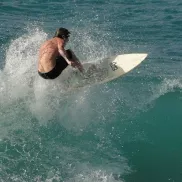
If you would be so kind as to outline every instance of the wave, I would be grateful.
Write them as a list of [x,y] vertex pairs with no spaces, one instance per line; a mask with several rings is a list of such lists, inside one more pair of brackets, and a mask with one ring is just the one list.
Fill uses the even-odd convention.
[[[148,81],[144,79],[138,79],[138,75],[131,73],[129,77],[116,80],[107,84],[91,87],[87,87],[78,91],[67,92],[67,88],[59,78],[53,81],[41,79],[37,74],[37,67],[38,49],[40,45],[48,36],[45,32],[37,28],[32,29],[28,29],[28,33],[11,42],[6,52],[6,56],[4,69],[0,73],[0,101],[1,105],[0,116],[1,120],[0,125],[0,142],[2,150],[1,156],[2,162],[0,169],[3,173],[2,181],[40,181],[84,181],[123,181],[122,175],[132,172],[125,157],[121,153],[120,149],[112,144],[113,138],[116,138],[119,146],[128,138],[128,140],[147,140],[145,134],[136,132],[134,137],[125,137],[125,126],[131,125],[130,127],[135,131],[135,118],[139,114],[150,109],[149,105],[152,105],[161,96],[169,92],[173,92],[177,89],[181,90],[181,83],[180,79],[170,79],[158,80],[154,83]],[[95,44],[90,37],[85,43],[82,51],[87,50],[89,46]],[[101,56],[91,50],[89,61],[97,60]],[[101,47],[103,57],[106,56],[105,48]],[[75,39],[72,44],[75,46]],[[87,34],[83,37],[89,37]],[[142,78],[142,70],[140,74]]]
[[[38,55],[37,51],[40,45],[48,36],[44,31],[35,28],[28,30],[28,33],[11,42],[6,52],[5,64],[4,68],[0,73],[0,106],[1,104],[0,116],[1,120],[0,125],[0,132],[1,162],[0,170],[2,173],[0,180],[5,181],[73,181],[122,181],[120,176],[127,171],[129,171],[126,158],[119,154],[117,150],[113,152],[113,147],[110,145],[108,135],[97,126],[106,122],[112,113],[114,114],[117,109],[113,107],[115,102],[113,99],[112,103],[108,103],[106,99],[108,94],[113,98],[115,94],[110,92],[107,85],[93,88],[87,88],[67,94],[67,89],[62,82],[58,79],[54,81],[44,80],[39,77],[37,73],[37,61]],[[107,93],[105,97],[100,97],[103,93]],[[114,162],[109,161],[108,157],[114,161]],[[96,98],[99,102],[95,103]],[[88,132],[91,137],[87,136]]]

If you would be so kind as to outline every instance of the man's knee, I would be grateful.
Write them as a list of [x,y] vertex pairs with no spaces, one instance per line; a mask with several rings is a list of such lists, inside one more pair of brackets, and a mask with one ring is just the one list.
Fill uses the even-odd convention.
[[71,57],[68,57],[68,59],[73,59],[71,60],[78,61],[79,60],[76,56],[74,52],[70,49],[67,50],[67,55]]
[[71,49],[67,49],[69,50],[66,50],[68,59],[72,59],[73,58],[73,54]]

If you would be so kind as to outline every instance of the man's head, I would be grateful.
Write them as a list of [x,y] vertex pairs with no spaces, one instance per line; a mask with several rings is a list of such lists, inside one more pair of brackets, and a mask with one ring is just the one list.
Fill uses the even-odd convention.
[[54,37],[59,37],[57,38],[65,39],[69,38],[70,33],[67,29],[63,28],[59,28],[55,33]]

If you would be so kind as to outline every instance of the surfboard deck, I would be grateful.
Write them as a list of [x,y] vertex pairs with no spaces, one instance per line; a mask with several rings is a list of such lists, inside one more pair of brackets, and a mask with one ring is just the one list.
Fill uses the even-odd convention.
[[106,58],[95,63],[95,64],[91,62],[83,63],[84,71],[83,73],[79,72],[80,71],[71,67],[70,66],[66,68],[60,76],[63,83],[66,84],[68,88],[73,88],[71,89],[83,87],[88,85],[105,83],[120,77],[129,72],[139,65],[147,56],[147,54],[145,53],[133,53],[131,54],[124,54]]

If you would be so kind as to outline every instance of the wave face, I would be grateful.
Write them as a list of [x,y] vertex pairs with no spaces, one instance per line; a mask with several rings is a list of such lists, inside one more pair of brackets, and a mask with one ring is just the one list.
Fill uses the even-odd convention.
[[[28,2],[18,1],[4,1],[0,2],[0,20],[1,24],[0,41],[1,45],[0,54],[0,167],[0,181],[5,182],[83,182],[107,182],[124,181],[128,182],[181,181],[181,157],[182,149],[181,142],[182,114],[181,91],[182,87],[181,70],[181,5],[178,1],[139,1],[126,2],[117,0],[111,1],[66,1],[58,2],[51,0],[46,2],[33,0]],[[37,69],[38,49],[45,40],[53,36],[56,29],[61,26],[68,28],[71,32],[70,42],[67,47],[74,50],[82,62],[95,62],[110,56],[126,53],[141,53],[145,52],[149,54],[148,58],[137,68],[123,77],[108,83],[70,91],[61,79],[51,80],[44,80],[38,76]]]

